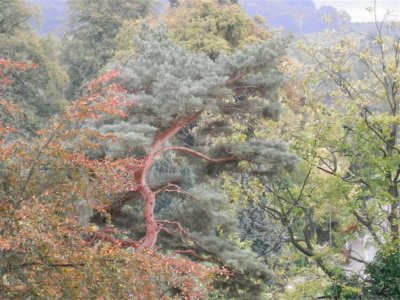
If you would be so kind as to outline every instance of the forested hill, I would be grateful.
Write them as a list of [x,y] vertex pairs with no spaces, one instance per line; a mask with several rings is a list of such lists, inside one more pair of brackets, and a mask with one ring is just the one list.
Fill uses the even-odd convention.
[[[240,0],[239,2],[244,8],[249,15],[254,16],[259,15],[265,18],[270,26],[282,27],[296,34],[319,32],[328,29],[336,29],[342,25],[339,19],[340,12],[331,6],[322,6],[318,10],[312,0],[304,0],[300,1],[292,0]],[[39,26],[40,33],[44,34],[52,32],[59,36],[63,34],[63,26],[67,13],[67,0],[29,0],[29,2],[36,4],[41,8],[42,16]],[[359,29],[364,32],[366,25],[369,29],[369,24],[365,24],[361,27],[359,26],[363,24],[353,24],[354,29]],[[168,5],[169,0],[160,0],[160,10]]]
[[290,0],[276,0],[272,1],[258,0],[241,0],[240,3],[249,15],[254,16],[259,15],[264,17],[267,21],[267,23],[273,26],[281,26],[287,30],[296,33],[309,33],[323,31],[324,29],[337,28],[340,26],[339,13],[336,9],[331,6],[324,6],[318,9],[316,7],[313,0],[304,0],[300,1]]

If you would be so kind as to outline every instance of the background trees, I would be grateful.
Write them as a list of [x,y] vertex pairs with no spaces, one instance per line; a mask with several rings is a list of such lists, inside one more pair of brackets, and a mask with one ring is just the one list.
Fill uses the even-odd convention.
[[171,38],[186,48],[190,50],[203,52],[215,59],[219,53],[223,52],[230,53],[237,49],[268,37],[267,33],[264,29],[261,24],[257,24],[253,19],[249,17],[237,3],[216,1],[196,1],[179,1],[179,5],[171,7],[166,16],[165,21],[168,27]]
[[10,73],[13,84],[3,88],[1,92],[3,97],[22,107],[25,114],[24,123],[19,125],[24,127],[26,131],[31,133],[45,122],[50,116],[61,112],[63,107],[63,94],[67,81],[66,75],[57,62],[55,43],[50,37],[46,38],[39,37],[30,27],[29,21],[35,11],[23,1],[15,1],[11,4],[1,1],[1,6],[0,53],[0,58],[37,65],[37,67],[21,72]]
[[16,0],[11,3],[7,3],[3,0],[0,4],[1,11],[0,16],[0,33],[5,34],[12,34],[19,30],[28,29],[28,22],[34,13],[34,9],[30,6],[26,4],[24,0]]
[[[314,263],[324,272],[326,291],[319,295],[335,298],[379,297],[378,293],[372,296],[361,287],[369,282],[356,274],[346,271],[346,261],[364,263],[363,249],[351,248],[351,242],[356,239],[367,241],[363,246],[370,249],[382,249],[387,255],[388,259],[398,252],[399,218],[397,187],[397,120],[398,82],[397,78],[398,44],[398,35],[396,27],[378,23],[376,37],[347,36],[343,38],[332,38],[332,43],[327,47],[314,44],[305,48],[310,57],[311,69],[303,92],[299,92],[301,85],[297,85],[298,90],[295,94],[292,88],[287,89],[290,98],[286,105],[291,110],[278,126],[275,133],[291,142],[291,148],[303,159],[296,172],[279,174],[276,180],[266,181],[259,177],[242,186],[244,194],[252,201],[256,203],[270,216],[286,228],[286,238],[302,255],[296,258],[298,278],[308,278],[292,292],[288,291],[288,297],[307,296],[318,295],[324,280],[319,272],[304,274],[304,256],[307,270]],[[291,72],[299,79],[299,65],[292,64],[295,68]],[[266,130],[264,134],[271,136],[274,130]],[[383,261],[379,254],[376,261]],[[315,288],[310,284],[315,280]]]
[[68,0],[69,12],[69,30],[63,40],[63,62],[67,69],[67,72],[70,78],[70,86],[67,96],[70,99],[74,99],[80,95],[82,85],[93,79],[106,64],[113,55],[116,48],[116,43],[115,38],[124,21],[129,20],[134,20],[138,18],[143,17],[153,12],[155,2],[141,0],[129,1],[119,0],[98,2],[90,0],[86,1]]

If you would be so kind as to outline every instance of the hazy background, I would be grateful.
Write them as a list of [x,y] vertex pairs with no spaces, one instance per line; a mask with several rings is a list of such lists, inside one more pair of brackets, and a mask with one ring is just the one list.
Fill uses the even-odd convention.
[[[366,32],[373,28],[374,17],[374,13],[366,9],[374,6],[374,0],[240,0],[239,2],[244,8],[248,14],[253,16],[258,15],[263,16],[271,27],[280,27],[295,34],[305,34],[319,32],[326,30],[337,30],[343,27],[343,15],[340,11],[345,11],[351,18],[352,25],[350,26],[350,30]],[[40,33],[44,34],[52,32],[58,36],[62,36],[65,31],[64,21],[67,13],[67,0],[27,0],[30,2],[36,4],[42,8],[42,16],[41,21],[37,26]],[[400,0],[376,0],[376,10],[378,19],[382,19],[384,15],[387,11],[391,11],[393,17],[400,19]],[[160,7],[159,11],[162,12],[169,4],[169,0],[160,0]]]

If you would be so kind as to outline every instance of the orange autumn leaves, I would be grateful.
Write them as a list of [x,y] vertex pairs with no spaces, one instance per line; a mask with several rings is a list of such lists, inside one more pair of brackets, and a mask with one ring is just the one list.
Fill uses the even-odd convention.
[[13,81],[11,77],[11,75],[17,71],[26,71],[30,69],[34,69],[38,67],[38,65],[37,64],[27,63],[16,61],[5,59],[0,58],[0,85],[9,85],[13,83]]
[[[135,158],[113,159],[106,157],[91,160],[86,154],[87,149],[96,149],[106,140],[115,138],[84,126],[88,121],[92,122],[106,115],[125,118],[125,110],[130,104],[125,101],[125,90],[114,81],[118,76],[118,72],[109,72],[88,84],[85,95],[70,105],[62,116],[55,116],[48,127],[36,132],[37,136],[26,139],[19,137],[7,138],[13,132],[12,123],[5,125],[6,117],[2,118],[0,151],[1,175],[0,202],[0,269],[5,270],[0,279],[0,294],[8,298],[27,298],[32,296],[40,298],[88,298],[107,299],[111,298],[128,299],[172,299],[171,291],[175,291],[175,297],[182,299],[203,299],[212,289],[212,280],[216,276],[229,274],[223,269],[201,265],[174,255],[165,255],[150,250],[138,251],[101,241],[92,244],[85,242],[85,237],[99,230],[80,223],[79,219],[83,212],[78,203],[84,202],[87,210],[102,210],[111,202],[110,197],[115,193],[136,190],[134,176],[137,169],[141,167],[142,162]],[[22,63],[0,60],[0,80],[2,85],[10,85],[13,71],[23,71],[37,66]],[[5,114],[17,113],[19,108],[5,99],[0,102],[1,112]]]
[[5,86],[11,85],[15,81],[11,78],[15,72],[21,71],[25,71],[29,69],[33,69],[39,67],[35,64],[32,64],[14,61],[0,58],[0,145],[3,143],[6,135],[14,131],[13,127],[5,121],[7,116],[12,116],[16,114],[18,110],[18,106],[13,103],[2,97],[2,92]]

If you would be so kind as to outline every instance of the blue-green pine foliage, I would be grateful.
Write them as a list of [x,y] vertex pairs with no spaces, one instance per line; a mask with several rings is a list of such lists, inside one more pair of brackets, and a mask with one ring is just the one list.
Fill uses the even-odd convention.
[[[236,93],[231,81],[240,73],[244,76],[236,80],[234,86],[245,85],[254,87],[250,97],[241,97],[237,102],[241,109],[234,113],[230,110],[230,118],[240,119],[243,115],[242,109],[261,116],[267,112],[271,115],[277,113],[275,101],[276,89],[282,80],[277,68],[277,63],[284,51],[284,41],[278,38],[259,43],[229,55],[222,54],[214,61],[204,54],[188,52],[168,39],[164,27],[154,29],[145,29],[136,39],[137,54],[130,59],[110,63],[108,68],[121,72],[119,82],[128,89],[128,100],[132,105],[127,110],[128,117],[124,119],[116,118],[103,119],[95,124],[101,132],[114,134],[117,138],[105,145],[105,153],[111,157],[120,158],[134,154],[138,157],[144,156],[154,142],[157,133],[170,127],[173,121],[179,118],[187,117],[201,111],[205,114],[225,114],[225,104],[227,99],[235,99]],[[222,263],[236,271],[235,280],[228,283],[219,281],[218,286],[225,294],[235,297],[245,296],[257,299],[268,281],[272,276],[272,272],[248,250],[241,250],[231,238],[239,235],[235,210],[230,208],[229,200],[218,185],[218,173],[222,170],[239,173],[239,161],[246,161],[252,164],[254,173],[265,175],[272,175],[279,169],[292,169],[297,160],[284,143],[276,141],[248,140],[238,144],[224,144],[208,145],[192,143],[191,148],[214,158],[234,156],[239,160],[215,167],[211,164],[181,152],[167,152],[157,160],[148,176],[150,186],[161,186],[169,182],[175,182],[194,197],[190,197],[177,193],[162,193],[157,197],[156,218],[180,222],[189,231],[195,242],[191,241],[187,237],[182,240],[179,234],[175,238],[161,232],[159,240],[164,249],[193,249]],[[131,228],[132,224],[136,227],[143,220],[136,211],[131,214],[131,222],[115,221]],[[183,131],[167,143],[171,146],[186,146]],[[139,195],[133,195],[131,205],[135,208],[141,208]],[[125,218],[130,217],[126,214],[131,209],[123,209]]]

